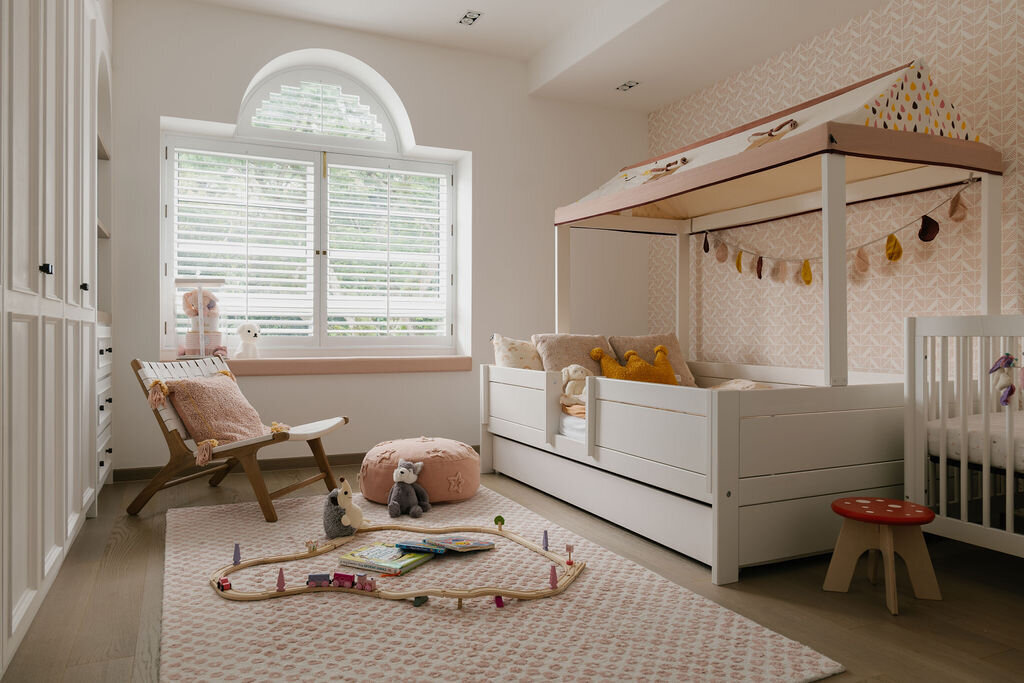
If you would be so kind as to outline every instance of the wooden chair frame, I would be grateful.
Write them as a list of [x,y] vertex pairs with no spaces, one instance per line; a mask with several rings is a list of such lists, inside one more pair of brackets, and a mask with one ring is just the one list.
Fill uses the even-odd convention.
[[[210,476],[209,485],[216,487],[234,467],[241,463],[267,522],[274,522],[278,519],[273,500],[296,490],[323,480],[329,492],[339,486],[331,470],[320,437],[349,422],[347,417],[337,417],[294,427],[288,432],[280,432],[215,447],[211,463],[199,471],[182,476],[176,476],[195,466],[195,443],[188,435],[184,426],[171,403],[167,401],[164,406],[153,411],[169,450],[168,462],[126,508],[129,514],[136,515],[158,491],[204,476]],[[315,463],[321,472],[313,476],[273,491],[268,490],[258,463],[257,454],[263,448],[283,441],[307,441]],[[215,356],[197,359],[168,362],[148,362],[135,359],[131,364],[145,396],[149,394],[149,385],[158,378],[165,381],[195,376],[205,376],[229,369],[225,361]]]

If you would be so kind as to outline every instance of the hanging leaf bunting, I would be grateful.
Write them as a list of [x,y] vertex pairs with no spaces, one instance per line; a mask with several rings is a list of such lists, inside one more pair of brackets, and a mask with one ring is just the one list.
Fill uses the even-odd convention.
[[715,248],[715,258],[719,263],[723,263],[727,260],[728,256],[728,247],[723,241],[718,241]]
[[777,282],[780,282],[784,280],[786,276],[786,264],[782,261],[775,261],[772,266],[770,273],[771,279]]
[[759,255],[756,260],[756,276],[758,280],[762,279],[763,275],[763,258]]
[[742,273],[742,256],[743,252],[741,250],[737,250],[735,265],[738,273]]
[[891,262],[895,262],[899,261],[903,254],[903,249],[898,239],[895,234],[891,234],[887,237],[885,249],[886,258]]
[[708,234],[706,231],[704,234],[703,246],[703,250],[705,254],[710,253],[710,246],[709,241]]
[[869,268],[869,262],[867,254],[863,246],[857,250],[854,259],[854,267],[855,271],[862,274],[867,272]]
[[949,206],[948,213],[949,218],[955,222],[961,222],[966,218],[967,212],[967,207],[962,198],[962,193],[958,192],[952,199]]
[[919,239],[924,242],[930,242],[935,239],[939,232],[939,223],[934,219],[927,215],[924,215],[921,220],[921,226],[918,235]]
[[804,260],[803,263],[800,276],[805,285],[810,285],[812,282],[812,272],[809,260]]

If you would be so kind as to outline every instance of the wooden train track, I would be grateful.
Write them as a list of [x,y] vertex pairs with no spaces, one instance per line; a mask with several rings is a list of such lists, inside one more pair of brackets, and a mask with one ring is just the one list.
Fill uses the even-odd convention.
[[[571,564],[569,560],[501,527],[455,526],[428,528],[405,524],[379,524],[360,527],[354,535],[331,540],[308,552],[252,559],[223,567],[210,575],[209,583],[214,592],[224,599],[242,601],[264,600],[301,594],[321,592],[340,592],[391,600],[405,600],[428,596],[458,599],[460,608],[462,599],[490,596],[531,600],[554,596],[566,590],[585,568],[586,562],[573,560]],[[542,589],[526,590],[505,589],[489,586],[457,590],[432,587],[401,591],[392,591],[379,588],[373,591],[331,586],[299,586],[277,590],[256,591],[220,590],[217,585],[220,579],[245,568],[312,558],[334,550],[348,543],[360,534],[385,530],[396,530],[427,534],[478,533],[500,536],[514,542],[551,560],[561,571],[556,586]]]

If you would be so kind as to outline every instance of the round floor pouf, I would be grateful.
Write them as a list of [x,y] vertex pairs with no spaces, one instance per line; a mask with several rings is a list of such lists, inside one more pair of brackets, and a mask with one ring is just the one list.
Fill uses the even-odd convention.
[[475,450],[464,443],[445,438],[431,437],[421,437],[382,442],[376,445],[365,455],[360,472],[360,489],[366,499],[386,505],[393,482],[393,473],[400,460],[425,463],[417,481],[426,489],[431,503],[462,501],[472,497],[480,485],[480,465],[479,456]]

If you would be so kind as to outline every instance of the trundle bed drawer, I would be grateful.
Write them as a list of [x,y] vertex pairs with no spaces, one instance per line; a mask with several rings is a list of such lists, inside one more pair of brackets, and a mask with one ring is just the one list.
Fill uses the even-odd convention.
[[708,425],[706,417],[642,406],[599,400],[596,404],[595,440],[597,446],[610,449],[701,474],[708,474]]
[[739,507],[739,562],[741,566],[761,563],[832,551],[843,519],[830,510],[831,500],[844,496],[871,496],[903,499],[903,486],[884,487],[837,492],[819,496]]
[[495,436],[493,442],[493,466],[495,471],[525,483],[704,563],[712,564],[712,506],[663,491],[520,443]]

